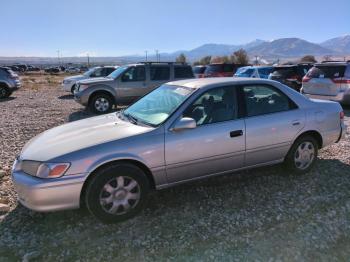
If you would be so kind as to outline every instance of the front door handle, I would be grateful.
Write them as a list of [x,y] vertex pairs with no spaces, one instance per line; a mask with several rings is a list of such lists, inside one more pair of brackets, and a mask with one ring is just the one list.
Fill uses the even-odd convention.
[[293,121],[292,124],[294,126],[300,125],[300,122],[298,121]]
[[231,131],[230,133],[230,137],[236,137],[244,135],[243,134],[243,130],[234,130],[236,131]]

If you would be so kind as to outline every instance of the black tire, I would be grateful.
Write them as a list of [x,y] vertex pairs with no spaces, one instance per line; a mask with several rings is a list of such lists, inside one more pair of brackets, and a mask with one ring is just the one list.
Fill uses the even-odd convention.
[[74,96],[74,91],[76,87],[76,84],[74,84],[71,88],[71,92]]
[[[316,161],[318,152],[318,144],[315,138],[309,135],[305,135],[297,139],[292,146],[287,155],[285,159],[285,163],[289,170],[300,174],[308,172],[314,165]],[[306,152],[305,159],[305,165],[301,164],[303,162],[301,161],[296,159],[300,157],[302,159],[303,159],[303,155],[299,153],[298,148],[303,149],[309,151],[313,151],[313,155],[312,160],[309,153]],[[310,156],[309,157],[310,161],[307,161],[307,159],[308,153]]]
[[[89,110],[96,114],[103,114],[111,112],[112,109],[114,104],[113,99],[110,95],[103,93],[98,93],[100,94],[95,94],[91,99],[89,103]],[[102,101],[103,103],[107,103],[106,106],[100,106],[98,103],[98,101]]]
[[0,99],[8,98],[11,94],[11,92],[9,92],[9,88],[8,90],[7,86],[3,85],[0,85]]
[[[99,220],[107,224],[120,222],[133,217],[141,211],[146,203],[149,190],[150,187],[148,179],[143,171],[138,167],[128,163],[119,163],[107,166],[97,171],[93,178],[88,183],[85,193],[85,204],[90,213]],[[126,201],[130,207],[126,212],[124,205],[119,203],[121,201],[125,204],[125,199],[118,199],[118,193],[123,194],[122,196],[127,197],[129,193],[140,196],[137,200],[130,199]],[[137,185],[131,191],[124,192],[127,187],[130,186],[131,181],[136,181]],[[112,185],[113,193],[108,193],[105,189],[107,185],[111,186],[114,181],[115,188]],[[103,205],[101,202],[101,197],[113,201]],[[123,179],[123,184],[125,187],[119,187],[119,180],[121,176]],[[119,214],[111,211],[114,205],[119,208],[114,212],[119,212]]]

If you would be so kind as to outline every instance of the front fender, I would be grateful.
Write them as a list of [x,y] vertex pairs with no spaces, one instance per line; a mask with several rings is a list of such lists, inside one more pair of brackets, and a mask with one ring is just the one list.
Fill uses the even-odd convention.
[[98,92],[106,92],[110,94],[114,99],[116,103],[116,100],[117,94],[115,89],[112,87],[108,85],[104,84],[98,84],[90,86],[88,88],[83,91],[82,92],[81,97],[83,101],[87,104],[91,96]]

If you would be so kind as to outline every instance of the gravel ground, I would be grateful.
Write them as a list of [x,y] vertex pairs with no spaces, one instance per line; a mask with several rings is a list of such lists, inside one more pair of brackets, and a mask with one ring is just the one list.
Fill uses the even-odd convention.
[[[82,261],[88,260],[97,261],[110,259],[128,261],[176,260],[185,261],[239,260],[262,261],[347,261],[350,257],[350,136],[340,143],[321,150],[316,167],[306,175],[298,176],[285,171],[282,166],[257,169],[209,179],[164,190],[152,195],[145,211],[135,218],[116,225],[102,225],[83,210],[69,211],[43,214],[30,211],[17,203],[10,177],[10,168],[15,157],[20,151],[26,141],[43,131],[66,122],[90,116],[81,106],[74,102],[71,96],[59,90],[58,85],[61,77],[53,76],[23,76],[24,87],[9,99],[0,102],[0,204],[10,205],[10,211],[0,211],[0,261],[34,260],[39,261],[63,260]],[[346,109],[346,122],[350,126],[350,110]]]

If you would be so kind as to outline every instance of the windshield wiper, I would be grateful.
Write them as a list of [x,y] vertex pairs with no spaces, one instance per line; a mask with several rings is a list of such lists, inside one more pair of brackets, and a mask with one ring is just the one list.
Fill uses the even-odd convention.
[[128,119],[131,123],[138,125],[138,119],[131,115],[124,112],[124,110],[122,110],[121,113],[121,115]]

